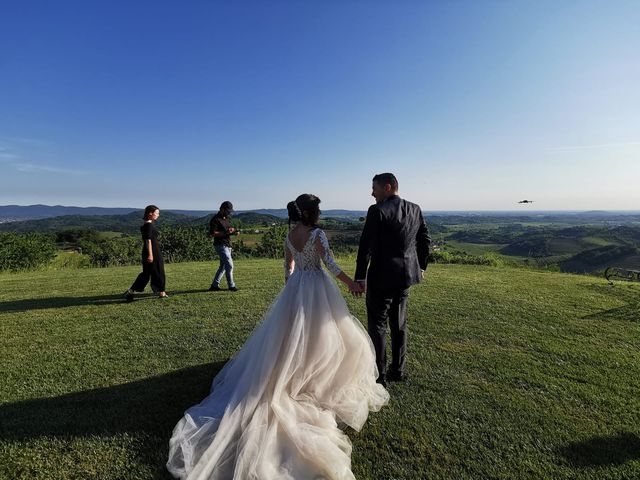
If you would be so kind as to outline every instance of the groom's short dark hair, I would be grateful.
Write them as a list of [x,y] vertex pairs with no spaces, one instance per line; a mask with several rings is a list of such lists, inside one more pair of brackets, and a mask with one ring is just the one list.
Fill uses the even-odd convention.
[[394,191],[398,190],[398,182],[394,174],[386,172],[388,173],[384,173],[378,174],[373,177],[373,182],[383,185],[389,184]]

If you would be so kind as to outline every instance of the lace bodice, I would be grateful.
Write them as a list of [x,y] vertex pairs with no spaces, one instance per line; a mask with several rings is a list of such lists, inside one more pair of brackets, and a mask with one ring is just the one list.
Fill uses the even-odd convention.
[[[321,271],[321,260],[326,265],[327,269],[337,276],[341,273],[341,269],[336,263],[330,250],[328,240],[323,230],[316,229],[311,232],[308,240],[301,251],[297,250],[290,241],[288,235],[285,239],[285,279],[288,279],[294,269],[302,271]],[[291,258],[293,258],[294,268],[289,267]]]

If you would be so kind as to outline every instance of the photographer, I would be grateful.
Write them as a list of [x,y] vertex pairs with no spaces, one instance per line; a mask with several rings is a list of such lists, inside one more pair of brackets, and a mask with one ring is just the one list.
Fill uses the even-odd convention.
[[231,243],[230,239],[231,235],[238,235],[239,233],[230,223],[229,218],[233,210],[233,204],[229,201],[224,201],[220,206],[218,213],[212,217],[209,226],[209,236],[214,237],[214,247],[220,258],[220,265],[212,281],[209,291],[219,291],[223,273],[225,272],[229,291],[236,291],[238,290],[234,282],[233,275],[233,260],[231,254]]

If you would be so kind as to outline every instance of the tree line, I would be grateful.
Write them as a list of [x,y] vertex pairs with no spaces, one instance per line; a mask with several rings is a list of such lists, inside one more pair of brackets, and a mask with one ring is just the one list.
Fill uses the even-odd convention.
[[[93,229],[71,229],[56,233],[0,233],[0,271],[18,271],[32,269],[49,265],[60,250],[68,250],[85,256],[92,267],[103,267],[139,264],[141,260],[141,239],[137,236],[130,235],[108,236]],[[202,226],[174,226],[163,228],[159,234],[164,259],[168,263],[212,260],[215,256],[211,239],[203,230]],[[236,258],[256,257],[281,258],[284,239],[288,230],[286,226],[276,225],[266,230],[256,245],[248,246],[241,239],[234,241],[234,254]]]

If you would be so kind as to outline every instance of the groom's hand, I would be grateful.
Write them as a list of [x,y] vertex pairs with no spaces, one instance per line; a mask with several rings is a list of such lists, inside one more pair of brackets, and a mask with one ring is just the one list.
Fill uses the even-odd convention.
[[359,288],[353,290],[353,295],[357,297],[361,297],[364,292],[365,294],[366,290],[366,285],[364,280],[357,280],[353,283]]
[[349,284],[349,292],[355,297],[361,296],[362,292],[361,287],[358,283],[354,281],[350,281]]

